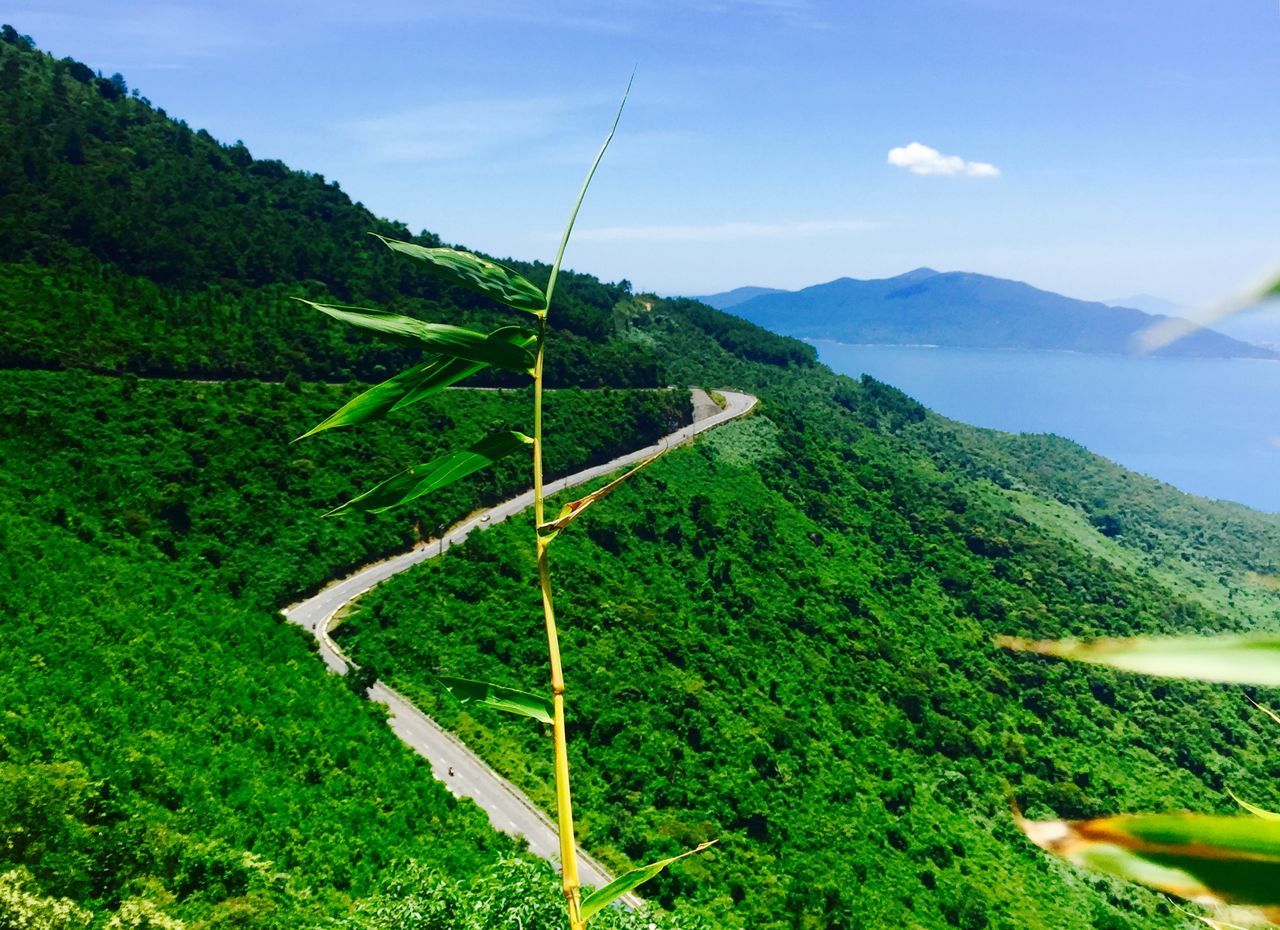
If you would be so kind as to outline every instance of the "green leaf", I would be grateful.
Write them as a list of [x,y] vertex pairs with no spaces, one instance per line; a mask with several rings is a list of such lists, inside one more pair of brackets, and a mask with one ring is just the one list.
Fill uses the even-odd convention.
[[[379,418],[425,398],[482,370],[487,365],[462,359],[441,357],[437,356],[402,372],[357,396],[325,420],[299,438],[305,438],[327,429],[355,425]],[[490,336],[505,339],[517,345],[526,346],[535,339],[522,329],[507,327],[494,332]]]
[[1233,817],[1190,814],[1113,816],[1089,821],[1019,822],[1025,834],[1038,845],[1073,862],[1204,904],[1240,906],[1256,909],[1263,918],[1274,921],[1280,917],[1280,822],[1252,817]]
[[434,676],[456,698],[463,703],[476,702],[483,703],[498,709],[533,718],[547,724],[553,724],[553,703],[544,697],[527,692],[486,682],[445,676]]
[[1250,701],[1254,706],[1272,719],[1275,723],[1280,723],[1280,714],[1277,713],[1269,708],[1262,705],[1246,695],[1246,699]]
[[1231,635],[1212,637],[1138,638],[1082,642],[1074,640],[1034,641],[1010,637],[997,637],[997,643],[1007,648],[1109,666],[1128,671],[1166,677],[1184,678],[1226,683],[1280,686],[1280,635]]
[[520,433],[503,431],[488,436],[463,451],[451,453],[410,469],[385,481],[326,514],[328,516],[351,510],[379,513],[416,499],[486,467],[533,442],[530,438]]
[[529,372],[533,365],[533,354],[523,345],[517,345],[501,334],[507,328],[487,334],[452,325],[428,323],[403,315],[377,309],[323,304],[299,298],[294,298],[330,316],[356,326],[374,331],[394,341],[423,346],[429,350],[444,355],[522,372]]
[[698,853],[715,844],[714,840],[700,844],[695,848],[675,856],[629,871],[604,887],[591,894],[582,904],[581,912],[584,922],[613,901],[633,890],[654,877],[670,865],[683,858]]
[[1254,805],[1242,799],[1228,789],[1228,793],[1236,803],[1249,812],[1260,818],[1271,820],[1280,821],[1280,814]]
[[[465,360],[435,356],[398,374],[353,398],[323,421],[298,438],[303,439],[328,429],[355,425],[380,418],[395,408],[396,404],[420,385],[443,381],[442,387],[487,366]],[[463,372],[456,378],[447,377],[459,369]]]
[[546,297],[540,289],[512,269],[465,251],[446,248],[429,248],[371,233],[392,250],[427,262],[434,271],[456,283],[486,295],[510,307],[538,314],[547,307]]
[[631,477],[654,462],[669,450],[664,449],[642,461],[623,475],[579,499],[564,505],[554,520],[545,522],[538,528],[540,532],[557,533],[566,527],[594,503],[605,497]]
[[565,252],[578,214],[592,180],[614,136],[634,80],[634,70],[609,131],[586,175],[568,219],[553,263],[545,295],[546,307],[550,304]]

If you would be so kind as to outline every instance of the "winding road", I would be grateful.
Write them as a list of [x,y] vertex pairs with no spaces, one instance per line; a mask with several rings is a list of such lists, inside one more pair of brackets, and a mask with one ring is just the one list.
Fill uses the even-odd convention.
[[[389,706],[389,725],[402,740],[431,764],[433,774],[457,796],[470,798],[483,809],[496,829],[526,838],[530,852],[555,863],[559,860],[558,828],[520,790],[490,768],[453,735],[445,730],[399,693],[379,681],[369,691],[370,698]],[[313,596],[282,611],[286,618],[310,631],[318,641],[320,655],[331,670],[344,675],[352,663],[330,638],[328,629],[337,612],[386,579],[466,541],[472,531],[501,522],[533,505],[532,489],[458,523],[440,539],[428,541],[407,552],[370,565],[332,584]],[[664,437],[659,442],[547,484],[547,495],[570,489],[633,464],[751,411],[758,404],[755,396],[724,390],[725,408],[721,409],[705,392],[693,388],[694,422]],[[614,878],[586,852],[579,848],[580,879],[585,887],[603,887]],[[630,893],[619,900],[634,909],[642,900]]]

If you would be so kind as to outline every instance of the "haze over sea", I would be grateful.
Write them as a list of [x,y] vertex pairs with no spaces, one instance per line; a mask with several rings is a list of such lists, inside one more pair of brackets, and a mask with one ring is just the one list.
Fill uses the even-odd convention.
[[1045,432],[1067,437],[1118,463],[1198,495],[1237,501],[1261,510],[1280,511],[1280,362],[1259,360],[1142,358],[1006,350],[850,345],[815,340],[821,360],[835,370],[858,378],[863,372],[901,389],[934,410],[962,422],[1012,432]]

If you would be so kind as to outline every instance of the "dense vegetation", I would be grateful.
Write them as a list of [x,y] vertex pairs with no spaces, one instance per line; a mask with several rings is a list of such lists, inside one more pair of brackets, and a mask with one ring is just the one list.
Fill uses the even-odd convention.
[[[339,573],[413,541],[416,523],[425,532],[524,486],[518,465],[498,470],[408,514],[401,523],[320,520],[318,514],[396,464],[527,410],[520,394],[453,391],[447,405],[424,401],[409,431],[371,430],[357,447],[342,431],[311,442],[339,468],[317,469],[289,439],[339,403],[343,390],[327,385],[202,384],[110,378],[74,372],[0,372],[0,513],[5,714],[0,723],[0,873],[21,865],[45,896],[68,897],[94,910],[138,897],[169,913],[219,926],[288,926],[342,912],[349,900],[373,891],[388,864],[407,857],[462,881],[514,850],[469,804],[458,806],[381,724],[380,714],[360,704],[308,654],[307,641],[268,611]],[[548,414],[558,433],[548,451],[555,469],[566,471],[662,434],[688,417],[685,392],[566,392],[554,395]],[[597,411],[622,425],[607,429]]]
[[[124,80],[99,78],[83,64],[38,54],[13,31],[0,44],[0,324],[7,336],[0,353],[4,367],[87,367],[95,370],[230,377],[372,379],[407,367],[406,349],[372,346],[287,298],[301,296],[376,306],[453,322],[492,321],[501,317],[485,299],[442,282],[413,262],[398,260],[368,232],[438,246],[439,239],[378,218],[321,176],[290,170],[278,161],[255,160],[243,144],[225,145],[168,117],[141,97],[128,95]],[[645,311],[628,296],[629,284],[606,285],[584,275],[561,276],[554,347],[547,374],[550,385],[653,387],[668,383],[654,353],[627,338],[627,320]],[[542,264],[514,263],[530,280],[543,285],[550,269]]]
[[[342,431],[287,444],[351,392],[319,381],[376,378],[408,360],[284,302],[291,293],[366,301],[452,322],[489,319],[484,303],[359,243],[369,229],[407,238],[408,230],[371,216],[324,179],[263,161],[172,121],[117,80],[41,54],[9,28],[0,40],[0,326],[0,406],[0,648],[6,697],[0,739],[0,924],[25,908],[47,927],[167,927],[170,916],[199,927],[550,927],[559,907],[551,880],[467,804],[456,803],[383,726],[380,713],[331,677],[272,609],[362,561],[409,544],[522,482],[518,463],[384,517],[320,521],[317,514],[410,460],[513,422],[524,396],[458,392],[354,441]],[[723,845],[646,886],[685,923],[761,927],[1166,927],[1180,919],[1160,898],[1044,859],[1012,827],[1005,782],[1030,815],[1081,816],[1120,808],[1225,807],[1224,786],[1265,804],[1275,777],[1272,737],[1234,692],[1205,685],[1151,683],[996,652],[990,637],[1235,629],[1276,619],[1280,522],[1238,508],[1193,500],[1049,437],[1004,437],[944,421],[888,385],[833,376],[807,347],[691,301],[663,301],[572,274],[550,354],[562,385],[731,385],[760,395],[762,411],[671,455],[587,515],[557,543],[584,843],[615,865],[719,836]],[[536,726],[446,704],[424,678],[434,668],[535,688],[544,681],[527,526],[500,525],[369,595],[337,633],[544,803],[549,799],[545,739]],[[561,391],[548,404],[548,455],[561,470],[640,444],[688,416],[683,393]],[[259,377],[283,383],[158,381],[119,373]]]
[[[1155,898],[1107,884],[1070,878],[1022,845],[1008,815],[1007,782],[1028,811],[1080,817],[1116,809],[1231,808],[1223,788],[1267,793],[1273,735],[1238,696],[1207,686],[1148,682],[1002,655],[990,643],[997,632],[1037,637],[1235,629],[1248,621],[1213,612],[1205,604],[1021,516],[1000,485],[940,470],[920,451],[956,430],[880,384],[858,386],[807,376],[806,391],[827,382],[857,404],[846,417],[809,418],[782,378],[772,378],[774,403],[755,419],[729,426],[653,469],[565,537],[560,549],[564,647],[574,667],[576,782],[587,842],[619,865],[661,836],[672,851],[717,835],[724,844],[716,858],[654,881],[660,901],[699,900],[722,926],[1167,926],[1174,918]],[[518,531],[504,529],[375,590],[338,634],[359,660],[370,661],[459,731],[543,804],[549,799],[540,732],[479,711],[464,713],[438,697],[423,672],[434,669],[530,687],[544,675],[527,619],[537,600],[520,580],[532,556]]]
[[[344,911],[352,896],[373,891],[380,872],[402,856],[460,875],[474,875],[513,845],[488,830],[484,816],[468,805],[457,805],[431,780],[429,768],[398,748],[373,707],[352,700],[339,681],[317,673],[299,632],[225,594],[194,591],[193,577],[143,553],[106,553],[45,521],[16,512],[6,494],[0,528],[0,605],[6,619],[2,664],[5,712],[0,729],[0,871],[26,870],[37,897],[70,898],[93,914],[138,899],[173,916],[217,926],[277,927]],[[19,926],[12,911],[0,905],[0,925]]]
[[[365,517],[320,520],[319,515],[391,474],[459,442],[470,443],[492,428],[519,428],[528,416],[525,392],[451,391],[446,401],[428,398],[405,415],[357,437],[337,429],[292,446],[289,442],[344,401],[349,389],[320,383],[289,387],[245,381],[213,384],[109,378],[86,373],[0,372],[0,446],[7,466],[0,479],[6,498],[22,502],[26,511],[64,528],[88,543],[132,553],[135,541],[194,572],[203,586],[245,596],[262,605],[282,605],[348,570],[432,536],[469,512],[525,489],[527,462],[508,460],[478,478],[407,507],[396,522]],[[599,462],[653,441],[689,419],[687,391],[567,391],[557,392],[548,406],[548,465],[553,476]]]

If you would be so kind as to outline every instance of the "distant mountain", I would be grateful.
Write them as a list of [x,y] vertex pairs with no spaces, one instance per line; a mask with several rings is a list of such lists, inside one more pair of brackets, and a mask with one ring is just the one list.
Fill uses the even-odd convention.
[[1102,302],[1113,307],[1136,309],[1152,315],[1184,316],[1192,309],[1186,306],[1167,299],[1147,294],[1140,294],[1127,297],[1106,300]]
[[[922,267],[894,278],[867,280],[844,278],[792,292],[772,292],[729,305],[734,314],[781,334],[810,339],[829,339],[849,343],[1062,350],[1102,354],[1136,354],[1135,336],[1166,316],[1075,299],[1010,280],[967,272],[939,272]],[[1155,353],[1170,356],[1280,358],[1280,353],[1202,329]]]
[[[1280,307],[1272,303],[1261,305],[1214,322],[1214,330],[1232,338],[1280,352]],[[1111,306],[1135,308],[1148,313],[1176,316],[1186,316],[1194,313],[1194,309],[1165,299],[1144,294],[1131,297],[1104,301]]]
[[778,289],[754,286],[743,286],[732,290],[715,294],[693,298],[716,309],[723,310],[759,296],[784,293],[788,292]]

